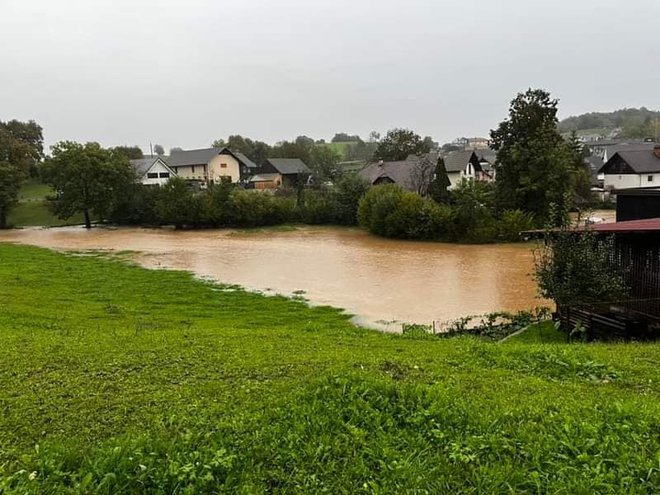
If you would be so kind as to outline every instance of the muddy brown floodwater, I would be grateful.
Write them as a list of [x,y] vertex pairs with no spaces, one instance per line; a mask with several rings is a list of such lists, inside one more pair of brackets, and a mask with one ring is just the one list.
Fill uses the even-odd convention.
[[533,257],[531,244],[465,245],[400,241],[378,238],[356,229],[303,227],[292,231],[241,231],[219,230],[183,231],[132,228],[87,230],[76,228],[29,229],[0,232],[0,241],[23,243],[61,250],[92,250],[135,251],[134,259],[144,267],[188,270],[197,275],[263,292],[290,295],[298,292],[312,303],[339,307],[354,315],[360,324],[400,332],[402,322],[424,323],[442,322],[471,314],[480,314],[500,310],[517,310],[535,307],[545,303],[536,298],[536,285],[531,276]]

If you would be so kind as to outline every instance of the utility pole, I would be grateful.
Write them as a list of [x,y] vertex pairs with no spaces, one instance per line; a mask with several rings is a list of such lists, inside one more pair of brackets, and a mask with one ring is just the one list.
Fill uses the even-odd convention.
[[150,143],[150,157],[153,158],[153,146],[151,142]]

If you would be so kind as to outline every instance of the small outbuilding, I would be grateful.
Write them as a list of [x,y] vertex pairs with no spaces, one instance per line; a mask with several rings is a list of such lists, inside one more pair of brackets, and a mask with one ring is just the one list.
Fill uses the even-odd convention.
[[577,236],[581,230],[589,229],[599,237],[614,237],[613,249],[609,254],[609,269],[623,278],[628,289],[628,293],[624,299],[615,301],[605,301],[595,304],[569,305],[557,308],[563,328],[570,330],[579,324],[585,328],[588,338],[639,338],[643,339],[660,337],[660,218],[652,218],[611,223],[596,224],[576,231]]

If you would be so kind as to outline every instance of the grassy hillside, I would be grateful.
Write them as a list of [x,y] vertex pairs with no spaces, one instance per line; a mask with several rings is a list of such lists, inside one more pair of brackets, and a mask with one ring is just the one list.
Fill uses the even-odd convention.
[[319,146],[324,146],[331,149],[340,156],[342,161],[347,160],[348,158],[348,149],[354,145],[358,142],[329,142]]
[[39,226],[46,226],[46,227],[81,224],[83,220],[81,215],[77,215],[65,221],[58,218],[49,210],[46,201],[46,197],[53,193],[50,187],[37,181],[31,180],[26,183],[22,188],[19,198],[19,204],[9,212],[8,220],[9,224],[16,227]]
[[615,129],[621,129],[622,137],[637,138],[653,137],[658,133],[657,122],[660,118],[660,112],[641,107],[642,108],[627,108],[609,112],[592,112],[566,118],[559,123],[559,131],[566,134],[576,130],[580,134],[596,134],[605,136]]
[[115,260],[0,244],[0,339],[0,493],[405,493],[651,493],[660,491],[660,345],[570,345],[562,343],[535,343],[534,335],[497,345],[470,338],[443,340],[428,337],[418,340],[354,328],[340,312],[278,297],[271,298],[199,281],[184,273],[146,270]]

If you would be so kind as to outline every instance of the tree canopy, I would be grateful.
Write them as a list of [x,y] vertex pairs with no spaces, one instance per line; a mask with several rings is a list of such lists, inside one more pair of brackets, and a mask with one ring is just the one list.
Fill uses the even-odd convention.
[[158,144],[154,144],[153,149],[154,153],[159,156],[163,156],[165,153],[164,148],[162,145]]
[[267,143],[238,135],[231,135],[226,139],[219,139],[213,142],[211,146],[221,148],[226,147],[235,152],[239,152],[243,154],[255,163],[260,166],[264,164],[269,156],[271,148]]
[[[571,154],[565,142],[557,130],[557,110],[558,100],[552,99],[549,93],[540,89],[530,89],[524,93],[519,93],[511,103],[508,118],[501,123],[497,129],[491,131],[491,147],[498,152],[498,161],[496,191],[498,207],[502,210],[520,210],[530,212],[534,217],[537,224],[542,225],[551,220],[551,209],[553,204],[562,211],[568,211],[571,189],[570,173],[571,161]],[[562,221],[558,217],[554,221]]]
[[387,161],[398,161],[406,159],[410,155],[421,155],[427,153],[431,150],[429,142],[424,140],[417,134],[411,130],[399,128],[395,128],[387,132],[387,135],[379,142],[373,156],[374,161],[380,160]]
[[43,145],[42,128],[33,121],[23,122],[14,120],[7,122],[0,122],[0,228],[5,228],[7,224],[7,216],[10,209],[17,203],[20,187],[32,168],[36,166],[43,153]]
[[362,141],[362,140],[359,135],[351,135],[341,132],[343,133],[336,133],[332,139],[331,142],[335,143],[340,142],[357,142]]
[[123,155],[130,160],[136,159],[140,159],[144,157],[142,150],[139,146],[132,146],[123,145],[119,146],[110,149],[115,152]]
[[95,214],[102,219],[107,216],[122,194],[135,180],[134,173],[125,154],[116,150],[108,150],[93,142],[84,144],[63,140],[52,147],[52,155],[44,164],[42,174],[45,181],[57,192],[52,199],[53,210],[61,219],[67,219],[77,213],[83,213],[86,228],[91,228],[91,215]]

